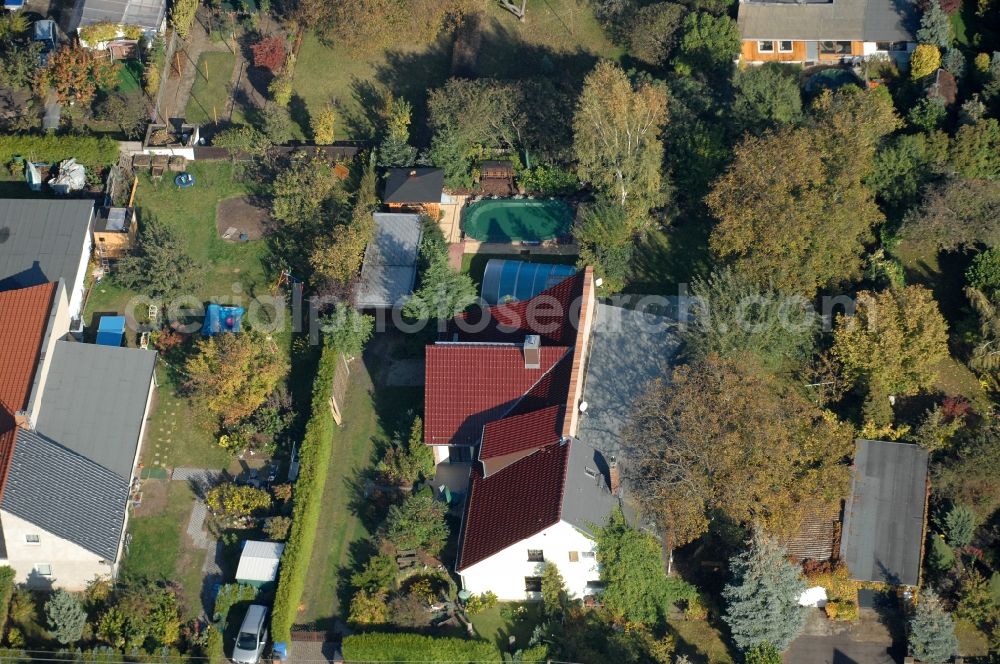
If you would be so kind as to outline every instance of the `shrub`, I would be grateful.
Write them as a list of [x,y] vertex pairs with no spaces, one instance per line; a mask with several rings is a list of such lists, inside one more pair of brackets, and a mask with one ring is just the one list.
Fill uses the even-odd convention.
[[1000,248],[993,248],[982,252],[975,257],[971,265],[966,272],[966,281],[973,287],[988,294],[993,295],[1000,293]]
[[935,524],[951,547],[960,548],[967,546],[971,542],[977,526],[977,518],[974,512],[964,505],[954,505],[935,518]]
[[465,602],[465,610],[468,615],[475,615],[485,610],[489,610],[495,606],[498,600],[497,595],[490,590],[481,594],[472,596]]
[[394,633],[366,633],[348,636],[343,639],[342,648],[344,661],[374,661],[409,662],[444,661],[460,664],[501,662],[501,655],[494,643],[478,640],[469,640],[454,638],[437,638],[416,634]]
[[579,188],[579,179],[573,171],[554,165],[540,165],[533,168],[522,170],[517,177],[519,188],[529,192],[535,192],[544,196],[562,196],[574,193]]
[[400,550],[423,549],[435,556],[440,551],[448,537],[449,528],[445,518],[446,506],[430,496],[415,495],[410,497],[401,505],[394,505],[390,507],[386,521],[387,537]]
[[286,60],[286,54],[284,40],[279,37],[273,36],[262,39],[251,46],[254,66],[267,69],[273,73],[281,72]]
[[78,31],[80,39],[94,45],[100,42],[105,42],[113,40],[117,38],[119,31],[119,25],[107,21],[103,21],[81,27]]
[[14,582],[16,574],[15,570],[9,566],[0,566],[0,635],[2,635],[7,624],[9,608],[15,587]]
[[239,486],[228,482],[219,485],[210,490],[206,496],[206,503],[213,512],[232,517],[246,517],[256,512],[269,509],[273,503],[270,494],[265,490],[250,486]]
[[269,539],[276,541],[283,541],[287,539],[292,523],[291,518],[283,516],[278,516],[268,519],[263,530]]
[[217,593],[213,609],[214,619],[219,620],[225,626],[229,613],[233,606],[241,602],[249,602],[255,599],[257,595],[257,590],[251,586],[245,584],[231,583],[222,586]]
[[381,590],[370,592],[363,590],[358,590],[351,599],[348,615],[348,622],[354,625],[378,625],[387,623],[389,619],[389,607],[387,603],[387,593]]
[[832,620],[845,621],[856,621],[859,617],[859,607],[854,601],[846,600],[831,600],[824,606],[827,617]]
[[179,36],[183,39],[187,38],[199,4],[198,0],[174,0],[173,6],[170,14],[171,24]]
[[146,95],[154,99],[159,91],[160,83],[160,68],[154,64],[150,63],[144,68],[143,83],[143,89]]
[[928,564],[931,570],[939,574],[943,574],[948,572],[955,566],[955,554],[945,541],[943,537],[936,535],[931,535],[931,540],[930,549],[928,552]]
[[941,59],[941,55],[939,50],[936,46],[929,44],[919,44],[912,53],[910,62],[911,74],[911,78],[915,80],[920,80],[932,74],[940,67]]
[[118,145],[115,140],[105,137],[46,134],[42,136],[20,135],[5,135],[0,143],[0,163],[6,164],[12,161],[15,156],[22,156],[44,162],[55,163],[72,157],[89,168],[108,166],[118,159]]
[[330,106],[326,105],[314,115],[310,116],[310,127],[314,142],[320,145],[326,145],[334,142],[336,117],[334,109]]
[[394,584],[399,570],[393,557],[388,554],[379,554],[369,559],[362,571],[354,573],[351,578],[351,584],[356,588],[371,592],[381,590],[386,591],[391,590]]
[[80,599],[75,595],[64,590],[56,590],[45,604],[45,611],[48,625],[57,641],[65,645],[77,642],[81,638],[87,619],[87,614]]
[[283,75],[275,77],[268,86],[268,90],[272,98],[276,104],[282,107],[286,107],[290,104],[292,93],[292,82],[290,78]]
[[271,629],[273,641],[288,641],[306,581],[307,571],[323,506],[322,501],[330,459],[335,426],[329,403],[339,352],[330,346],[324,346],[319,364],[313,390],[312,415],[306,427],[300,451],[300,472],[294,488],[295,497],[291,531],[281,560],[281,571],[272,612]]
[[781,654],[775,646],[767,642],[762,642],[749,649],[745,655],[745,664],[781,664],[782,661]]

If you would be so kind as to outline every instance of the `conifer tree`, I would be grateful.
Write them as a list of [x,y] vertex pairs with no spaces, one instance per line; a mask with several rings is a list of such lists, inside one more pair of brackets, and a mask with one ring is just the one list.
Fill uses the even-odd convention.
[[909,646],[910,652],[916,659],[927,664],[942,664],[958,654],[958,642],[955,632],[955,623],[951,615],[945,611],[937,595],[930,589],[922,594],[910,624]]

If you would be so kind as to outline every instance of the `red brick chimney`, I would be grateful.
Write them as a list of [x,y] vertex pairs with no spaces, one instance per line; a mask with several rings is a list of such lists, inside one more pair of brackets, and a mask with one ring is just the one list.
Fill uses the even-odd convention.
[[610,490],[613,495],[618,495],[620,488],[621,481],[619,468],[616,460],[612,457],[609,463],[609,478]]

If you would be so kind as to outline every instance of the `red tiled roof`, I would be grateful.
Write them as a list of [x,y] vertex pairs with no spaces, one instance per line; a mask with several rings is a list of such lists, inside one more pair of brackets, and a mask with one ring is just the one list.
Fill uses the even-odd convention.
[[561,359],[569,353],[569,348],[548,346],[540,349],[540,366],[536,369],[525,369],[523,353],[521,346],[445,344],[427,346],[425,353],[425,416],[424,439],[427,444],[459,444],[470,445],[478,442],[485,424],[504,415],[527,392]]
[[539,334],[544,345],[572,346],[576,338],[576,325],[579,318],[580,303],[586,272],[581,271],[575,276],[567,279],[528,300],[513,303],[496,305],[483,312],[474,310],[471,314],[462,314],[455,319],[464,321],[466,327],[482,324],[482,316],[490,316],[483,330],[472,332],[463,331],[454,320],[450,322],[446,338],[456,338],[461,341],[521,343],[525,334]]
[[562,405],[553,405],[542,409],[517,415],[513,415],[485,424],[479,458],[486,459],[508,455],[551,444],[560,440],[562,427]]
[[540,449],[485,479],[478,463],[474,466],[466,507],[460,553],[456,568],[459,572],[558,522],[561,517],[563,491],[565,483],[569,444],[556,443]]
[[53,298],[57,284],[50,283],[0,293],[0,495],[6,480],[7,470],[16,437],[15,413],[26,408],[31,390]]

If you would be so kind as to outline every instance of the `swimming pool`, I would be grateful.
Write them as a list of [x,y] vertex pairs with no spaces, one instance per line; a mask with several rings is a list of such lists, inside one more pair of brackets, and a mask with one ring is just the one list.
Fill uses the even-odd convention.
[[505,243],[512,242],[534,242],[552,239],[569,233],[575,214],[573,207],[564,201],[555,200],[496,199],[480,201],[469,206],[463,211],[463,227],[466,235],[481,242]]

